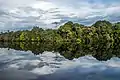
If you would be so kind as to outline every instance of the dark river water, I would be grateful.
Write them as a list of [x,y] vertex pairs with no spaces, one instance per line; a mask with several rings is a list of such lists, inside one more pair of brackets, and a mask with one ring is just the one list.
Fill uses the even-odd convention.
[[[42,54],[35,55],[33,52],[34,51],[28,50],[26,51],[14,49],[9,48],[0,48],[0,80],[120,80],[120,58],[113,56],[110,59],[106,60],[99,60],[94,57],[90,54],[76,58],[70,59],[66,58],[58,52],[48,51],[43,51]],[[5,45],[3,46],[5,47]]]

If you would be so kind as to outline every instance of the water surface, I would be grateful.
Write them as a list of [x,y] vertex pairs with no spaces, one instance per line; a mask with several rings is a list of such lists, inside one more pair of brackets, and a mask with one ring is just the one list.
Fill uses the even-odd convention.
[[[3,48],[3,45],[0,49],[0,80],[63,80],[61,79],[68,80],[119,80],[120,78],[120,58],[116,56],[112,56],[111,58],[107,58],[107,60],[98,59],[94,56],[91,54],[87,54],[83,56],[83,55],[78,57],[70,58],[70,54],[66,56],[67,55],[62,55],[63,53],[61,55],[60,51],[48,51],[50,50],[44,51],[44,48],[42,53],[40,53],[42,51],[38,50],[37,48],[34,49],[37,49],[36,51],[31,49],[32,50],[26,49],[27,50],[22,50],[17,47],[13,48],[8,47],[5,47],[5,43]],[[35,52],[37,53],[39,51],[39,52],[36,56]],[[71,53],[69,51],[65,51],[67,52]],[[64,53],[65,53],[65,52],[63,49]],[[67,54],[69,53],[66,53]]]

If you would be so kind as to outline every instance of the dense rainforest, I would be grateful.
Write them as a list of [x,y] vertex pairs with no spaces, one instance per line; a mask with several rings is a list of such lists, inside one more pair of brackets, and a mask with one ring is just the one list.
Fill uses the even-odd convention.
[[81,44],[89,44],[102,43],[111,42],[112,44],[114,43],[118,43],[120,39],[120,22],[116,23],[113,24],[109,22],[104,20],[105,21],[98,21],[94,24],[91,26],[86,26],[76,23],[72,23],[74,22],[69,21],[63,25],[61,26],[57,29],[47,29],[45,30],[41,28],[37,27],[33,27],[33,29],[31,30],[15,31],[16,32],[11,31],[11,33],[8,29],[8,32],[2,33],[4,32],[1,32],[0,37],[0,41],[3,42],[18,42],[16,41],[25,42],[49,42],[53,43],[53,42],[55,43],[70,42]]
[[94,56],[96,59],[101,60],[107,60],[113,57],[113,56],[120,57],[120,22],[115,23],[113,24],[108,21],[104,21],[106,20],[102,21],[98,21],[92,25],[90,26],[86,26],[76,23],[69,21],[57,29],[47,29],[45,30],[41,28],[37,27],[33,27],[33,29],[32,30],[14,31],[15,32],[11,31],[5,32],[1,32],[0,37],[0,48],[9,48],[18,50],[22,50],[26,51],[30,50],[31,51],[35,54],[39,54],[44,52],[45,51],[51,51],[58,52],[65,57],[69,59],[77,58],[81,56],[90,55]]

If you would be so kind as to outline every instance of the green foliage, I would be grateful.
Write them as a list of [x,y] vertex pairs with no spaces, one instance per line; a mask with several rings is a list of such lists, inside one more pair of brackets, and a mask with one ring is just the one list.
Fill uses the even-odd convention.
[[[120,22],[113,24],[109,22],[104,20],[105,21],[98,21],[94,24],[91,26],[86,26],[76,23],[72,23],[74,22],[69,21],[63,25],[62,25],[57,29],[48,29],[44,30],[41,28],[40,28],[36,26],[32,28],[34,29],[28,31],[28,30],[12,32],[14,31],[8,31],[4,33],[2,32],[0,35],[0,41],[1,41],[8,42],[6,41],[12,42],[16,42],[14,41],[18,42],[20,41],[23,42],[40,42],[45,43],[56,44],[63,45],[61,44],[71,43],[69,44],[73,43],[78,45],[82,45],[86,46],[86,48],[90,46],[87,46],[88,44],[96,46],[94,45],[99,44],[103,44],[110,43],[113,49],[115,44],[119,44],[120,40]],[[72,50],[72,47],[75,47],[73,46],[71,47],[67,47],[68,50]],[[21,48],[24,48],[24,45],[21,45]],[[92,48],[93,47],[89,48],[92,49]]]
[[25,32],[22,32],[20,36],[20,40],[23,41],[25,41],[25,34],[26,36]]
[[[33,29],[29,31],[28,30],[12,32],[14,31],[10,31],[3,33],[3,31],[0,35],[0,41],[3,42],[20,42],[17,44],[10,44],[10,47],[17,46],[21,49],[27,51],[27,50],[31,50],[34,53],[38,54],[44,51],[55,51],[59,52],[67,58],[70,59],[76,58],[82,56],[83,56],[86,54],[92,54],[96,59],[101,60],[105,60],[109,59],[113,56],[117,56],[116,55],[120,57],[120,54],[119,50],[116,50],[120,48],[119,42],[120,44],[120,22],[113,24],[107,21],[98,21],[94,24],[91,26],[86,26],[76,23],[70,21],[62,25],[57,29],[48,29],[44,30],[41,28],[37,27],[33,27]],[[25,43],[28,42],[27,44]],[[119,54],[117,54],[118,52]],[[119,44],[119,47],[118,46]],[[105,52],[106,51],[108,52]]]
[[116,30],[120,30],[120,22],[117,22],[119,23],[115,23],[113,26],[113,29]]
[[102,21],[98,21],[94,24],[93,25],[94,27],[99,28],[99,27],[106,28],[112,28],[112,24],[108,21],[104,21],[106,20]]

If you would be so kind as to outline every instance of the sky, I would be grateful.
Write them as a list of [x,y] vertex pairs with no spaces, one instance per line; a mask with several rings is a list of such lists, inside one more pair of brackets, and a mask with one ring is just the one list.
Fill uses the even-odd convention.
[[62,24],[68,21],[78,22],[78,23],[86,25],[90,25],[94,23],[99,20],[107,20],[111,22],[116,22],[120,21],[120,0],[0,0],[0,31],[11,30],[19,30],[30,29],[34,26],[38,26],[42,28],[55,28],[55,25],[51,23],[55,22],[59,22],[59,24]]

